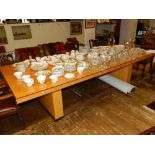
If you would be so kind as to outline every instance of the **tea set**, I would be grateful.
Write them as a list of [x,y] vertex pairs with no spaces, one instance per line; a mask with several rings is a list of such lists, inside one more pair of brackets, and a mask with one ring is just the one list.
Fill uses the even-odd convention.
[[[14,73],[14,76],[18,79],[22,80],[27,86],[32,86],[34,83],[34,79],[29,75],[23,75],[26,70],[30,65],[31,70],[38,71],[34,74],[37,76],[36,78],[39,84],[44,84],[46,80],[47,76],[48,76],[52,83],[56,83],[58,80],[58,78],[62,76],[69,79],[75,78],[74,72],[76,71],[81,75],[84,71],[87,67],[89,72],[90,68],[97,67],[99,68],[97,69],[106,69],[117,62],[122,62],[126,60],[130,57],[134,58],[136,56],[144,53],[145,51],[139,48],[131,48],[129,53],[125,47],[125,46],[121,45],[111,47],[107,46],[103,46],[95,47],[91,49],[90,48],[88,53],[88,49],[84,49],[82,50],[86,53],[81,53],[72,49],[70,53],[54,55],[50,56],[38,57],[37,56],[35,60],[31,58],[22,62],[17,63],[13,65],[17,70],[18,71]],[[46,70],[49,64],[53,66],[51,70],[52,71]],[[64,72],[70,72],[68,73],[64,74],[66,73]]]

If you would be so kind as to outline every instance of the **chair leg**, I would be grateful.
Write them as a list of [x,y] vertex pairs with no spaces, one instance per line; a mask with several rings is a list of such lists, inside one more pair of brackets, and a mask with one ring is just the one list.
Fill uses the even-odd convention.
[[25,123],[24,119],[23,114],[19,108],[18,109],[18,115],[20,122],[21,120],[22,125],[22,129],[25,129]]
[[139,70],[139,63],[137,63],[137,65],[136,69]]
[[154,72],[155,68],[155,66],[152,62],[151,74],[151,81],[154,76],[155,70]]
[[144,78],[145,73],[145,69],[146,65],[145,63],[142,70],[142,78]]
[[153,58],[150,64],[150,70],[149,71],[151,75],[153,64]]

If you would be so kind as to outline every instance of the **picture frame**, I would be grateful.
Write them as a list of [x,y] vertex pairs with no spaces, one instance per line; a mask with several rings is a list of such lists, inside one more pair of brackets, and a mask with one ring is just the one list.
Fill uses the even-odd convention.
[[82,22],[70,22],[70,34],[73,35],[78,35],[82,34]]
[[95,26],[95,20],[93,19],[86,19],[85,22],[85,26],[86,30],[88,28],[94,28]]
[[23,25],[21,26],[12,26],[12,31],[14,38],[14,40],[27,39],[33,38],[32,37],[30,25]]
[[6,36],[5,27],[4,26],[0,26],[0,44],[8,44],[7,37]]

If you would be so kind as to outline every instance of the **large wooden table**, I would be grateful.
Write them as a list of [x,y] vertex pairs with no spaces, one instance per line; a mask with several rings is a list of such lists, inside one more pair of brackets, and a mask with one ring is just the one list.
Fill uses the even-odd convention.
[[[22,102],[28,101],[35,98],[38,98],[45,107],[54,118],[55,120],[60,118],[64,116],[63,107],[62,93],[62,89],[79,83],[93,78],[101,76],[105,74],[109,73],[125,81],[129,82],[131,77],[132,68],[132,64],[141,60],[154,56],[153,54],[144,54],[134,59],[126,61],[126,62],[120,64],[116,64],[105,70],[99,71],[95,71],[95,70],[91,72],[86,69],[82,74],[77,73],[79,72],[74,72],[76,78],[72,79],[67,79],[63,77],[59,77],[59,81],[55,83],[52,83],[50,79],[47,77],[46,81],[43,85],[38,83],[35,74],[34,76],[35,72],[30,69],[29,69],[23,74],[30,74],[33,79],[34,77],[34,85],[30,87],[27,87],[22,80],[17,80],[13,74],[16,70],[12,65],[4,66],[0,66],[0,70],[2,74],[12,91],[16,99],[17,104],[24,103]],[[50,65],[48,69],[52,68]]]

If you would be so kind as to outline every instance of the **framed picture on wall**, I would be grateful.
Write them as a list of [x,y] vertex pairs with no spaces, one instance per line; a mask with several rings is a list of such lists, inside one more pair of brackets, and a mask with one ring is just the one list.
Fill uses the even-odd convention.
[[21,26],[12,26],[12,30],[14,38],[14,40],[27,39],[28,39],[32,38],[31,29],[30,30],[30,25],[23,25]]
[[8,43],[5,30],[4,26],[0,26],[0,44],[7,44]]
[[95,20],[93,19],[86,19],[85,22],[85,28],[94,28],[95,26]]
[[70,34],[73,35],[77,35],[82,34],[82,22],[70,22]]

